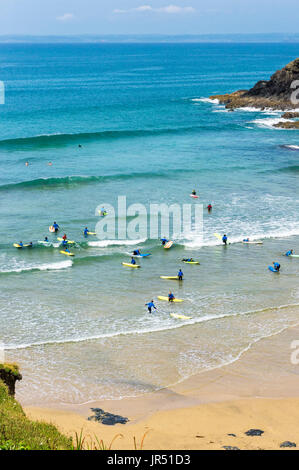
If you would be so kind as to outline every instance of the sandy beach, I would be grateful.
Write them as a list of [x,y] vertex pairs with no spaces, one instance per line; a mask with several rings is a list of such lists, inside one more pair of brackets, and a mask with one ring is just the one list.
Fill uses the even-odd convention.
[[[148,450],[159,449],[223,449],[227,446],[240,449],[279,449],[281,444],[288,440],[299,445],[299,430],[298,426],[299,414],[298,382],[299,366],[291,363],[291,343],[299,338],[299,326],[288,329],[272,337],[260,340],[232,364],[196,375],[173,387],[154,393],[131,399],[90,403],[74,407],[62,405],[60,409],[48,408],[25,407],[26,414],[31,418],[54,423],[62,432],[73,436],[82,429],[87,439],[92,439],[95,435],[109,445],[116,434],[120,433],[124,436],[113,443],[112,449],[134,449],[134,435],[138,446],[143,436],[147,432],[143,448]],[[107,426],[87,419],[92,413],[91,408],[99,408],[128,418],[129,422],[124,425]],[[244,434],[251,429],[258,429],[264,432],[261,436],[248,436]]]

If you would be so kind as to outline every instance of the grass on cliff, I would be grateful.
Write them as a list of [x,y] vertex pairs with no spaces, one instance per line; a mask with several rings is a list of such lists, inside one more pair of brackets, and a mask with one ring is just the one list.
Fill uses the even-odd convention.
[[8,389],[4,383],[0,380],[0,450],[51,450],[72,449],[72,440],[60,433],[54,425],[29,420],[26,416],[20,404],[12,397],[8,393]]
[[14,375],[18,375],[19,373],[19,368],[17,364],[13,363],[0,363],[0,369],[4,370],[5,372],[10,373]]

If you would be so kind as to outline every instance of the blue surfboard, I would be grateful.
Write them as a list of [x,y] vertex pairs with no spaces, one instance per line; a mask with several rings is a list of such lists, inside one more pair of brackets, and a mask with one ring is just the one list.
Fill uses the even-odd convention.
[[277,273],[280,272],[276,270],[276,268],[275,270],[273,266],[268,266],[268,269],[273,272]]

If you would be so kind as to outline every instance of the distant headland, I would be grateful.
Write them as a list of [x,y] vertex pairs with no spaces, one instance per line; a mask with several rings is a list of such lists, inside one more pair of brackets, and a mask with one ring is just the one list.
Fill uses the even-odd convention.
[[[229,94],[211,96],[209,99],[216,100],[225,105],[227,109],[233,110],[237,108],[248,107],[263,109],[270,108],[270,109],[287,111],[299,108],[299,58],[296,58],[282,69],[275,72],[269,80],[262,80],[256,83],[253,88],[246,90],[239,90]],[[286,119],[294,119],[299,118],[299,112],[287,112],[281,116],[285,119],[274,126],[289,129],[299,129],[299,120],[286,121]]]

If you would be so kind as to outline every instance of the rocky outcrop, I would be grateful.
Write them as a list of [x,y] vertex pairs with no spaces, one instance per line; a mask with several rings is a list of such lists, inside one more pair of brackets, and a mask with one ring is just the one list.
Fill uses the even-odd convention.
[[[299,81],[297,85],[293,83],[299,79],[299,57],[284,67],[283,69],[276,72],[268,81],[264,80],[258,82],[254,87],[249,90],[241,90],[228,94],[211,96],[210,98],[219,100],[220,103],[225,105],[229,109],[233,109],[243,107],[252,107],[264,109],[266,108],[286,110],[293,109],[299,106],[299,104],[291,101],[292,94],[296,93],[294,87],[299,88]],[[299,90],[296,98],[299,99]]]
[[284,113],[281,117],[285,119],[292,119],[299,118],[299,112],[287,112],[285,113]]
[[15,396],[15,385],[16,381],[21,380],[22,376],[19,372],[18,366],[14,364],[0,364],[0,380],[2,380],[8,388],[8,391],[11,396]]
[[278,128],[289,129],[299,129],[299,121],[280,121],[279,123],[275,124],[274,123],[274,127]]

